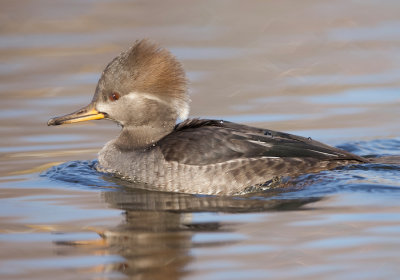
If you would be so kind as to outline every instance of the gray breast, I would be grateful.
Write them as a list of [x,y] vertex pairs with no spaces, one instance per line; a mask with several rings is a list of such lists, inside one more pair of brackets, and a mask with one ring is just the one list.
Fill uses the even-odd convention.
[[158,146],[145,151],[136,151],[122,152],[115,147],[111,141],[99,152],[99,160],[100,168],[104,171],[118,174],[126,179],[137,182],[145,183],[146,188],[162,191],[217,195],[233,195],[243,193],[243,191],[250,187],[260,185],[273,180],[277,177],[290,175],[294,176],[299,174],[298,170],[309,172],[315,172],[335,167],[340,164],[348,164],[348,162],[343,162],[321,161],[316,159],[268,157],[250,158],[241,158],[219,163],[204,165],[196,165],[184,164],[173,161],[166,161]]

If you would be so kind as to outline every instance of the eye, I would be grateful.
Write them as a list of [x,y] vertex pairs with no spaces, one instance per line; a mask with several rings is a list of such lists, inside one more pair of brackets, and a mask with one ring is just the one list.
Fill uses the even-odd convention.
[[119,99],[120,98],[120,94],[116,92],[113,92],[113,93],[109,95],[109,100],[111,101],[115,101]]

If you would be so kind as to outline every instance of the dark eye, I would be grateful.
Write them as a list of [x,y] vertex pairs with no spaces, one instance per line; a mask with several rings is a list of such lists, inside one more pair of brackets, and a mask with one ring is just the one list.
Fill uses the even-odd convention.
[[113,92],[113,93],[109,95],[110,102],[111,101],[115,101],[119,99],[120,98],[120,94],[116,92]]

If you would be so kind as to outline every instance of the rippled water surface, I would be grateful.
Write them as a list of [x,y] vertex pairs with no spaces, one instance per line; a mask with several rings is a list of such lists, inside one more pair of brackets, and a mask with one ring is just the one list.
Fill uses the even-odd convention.
[[[397,279],[400,274],[400,56],[400,3],[395,1],[96,1],[0,1],[0,279]],[[122,50],[143,37],[151,38],[171,50],[183,63],[189,77],[192,103],[191,116],[224,119],[307,136],[374,159],[373,163],[353,165],[291,179],[280,187],[239,197],[211,197],[146,191],[135,185],[95,171],[96,154],[103,144],[118,135],[118,126],[106,121],[94,121],[70,126],[47,127],[46,122],[51,117],[71,112],[90,102],[98,78],[105,65]]]

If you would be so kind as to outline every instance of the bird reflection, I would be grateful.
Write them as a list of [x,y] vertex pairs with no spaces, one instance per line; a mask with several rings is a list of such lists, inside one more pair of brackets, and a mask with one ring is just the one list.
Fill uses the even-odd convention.
[[273,199],[278,193],[282,193],[282,188],[244,196],[236,197],[207,196],[160,192],[141,189],[138,185],[131,184],[114,178],[104,178],[119,187],[112,191],[102,192],[103,199],[111,208],[124,210],[124,221],[114,228],[102,230],[99,234],[107,254],[120,256],[125,260],[121,263],[107,264],[102,267],[103,272],[108,271],[120,272],[132,279],[179,279],[189,272],[185,269],[194,258],[190,250],[199,246],[211,246],[216,247],[241,241],[230,238],[228,241],[222,239],[218,241],[203,241],[199,244],[194,241],[193,236],[201,232],[212,233],[233,233],[237,224],[222,222],[200,222],[193,218],[198,213],[202,212],[235,213],[243,213],[269,211],[297,210],[308,203],[316,201],[320,198],[278,199]]

